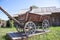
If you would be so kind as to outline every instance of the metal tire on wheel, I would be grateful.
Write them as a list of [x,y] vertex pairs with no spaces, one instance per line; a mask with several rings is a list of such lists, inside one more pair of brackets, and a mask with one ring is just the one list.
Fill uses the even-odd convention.
[[14,23],[14,27],[15,26],[17,31],[20,32],[21,32],[21,30],[20,26],[16,23]]
[[49,22],[46,18],[44,21],[43,19],[42,25],[43,31],[50,29],[49,28]]
[[26,35],[33,34],[36,32],[36,25],[31,21],[30,21],[26,23],[24,29]]

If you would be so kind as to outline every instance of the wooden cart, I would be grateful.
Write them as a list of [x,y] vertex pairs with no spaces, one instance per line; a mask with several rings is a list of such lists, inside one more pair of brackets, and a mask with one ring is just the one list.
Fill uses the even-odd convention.
[[10,15],[1,7],[0,6],[0,10],[4,12],[10,19],[14,20],[14,23],[18,32],[20,32],[20,28],[22,28],[24,30],[25,34],[30,35],[28,34],[32,34],[36,32],[37,25],[41,25],[43,30],[43,31],[49,27],[49,20],[50,16],[48,15],[39,15],[34,13],[30,13],[31,10],[30,10],[27,12],[21,15],[18,15],[17,19],[16,19]]

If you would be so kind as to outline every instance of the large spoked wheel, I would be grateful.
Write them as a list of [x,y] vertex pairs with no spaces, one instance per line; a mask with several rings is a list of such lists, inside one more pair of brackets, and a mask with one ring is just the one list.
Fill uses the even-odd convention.
[[42,25],[43,31],[50,29],[49,28],[49,22],[46,18],[44,21],[43,19]]
[[20,32],[22,31],[20,27],[17,23],[14,23],[14,27],[15,26],[17,31]]
[[24,29],[26,35],[33,34],[36,32],[36,25],[32,22],[30,21],[26,23]]

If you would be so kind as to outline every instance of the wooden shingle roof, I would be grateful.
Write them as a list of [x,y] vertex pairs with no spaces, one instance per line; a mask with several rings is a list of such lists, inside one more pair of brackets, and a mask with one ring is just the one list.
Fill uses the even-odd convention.
[[[43,7],[37,8],[33,8],[31,12],[30,10],[30,13],[34,13],[40,15],[52,14],[52,13],[56,12],[60,12],[60,8],[56,8],[55,6],[53,7]],[[22,10],[21,10],[16,14],[20,15],[24,14],[29,11],[28,9],[24,9]]]

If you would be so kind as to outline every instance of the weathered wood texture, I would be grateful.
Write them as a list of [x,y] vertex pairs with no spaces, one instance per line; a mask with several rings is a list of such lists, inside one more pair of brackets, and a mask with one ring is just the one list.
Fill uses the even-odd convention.
[[21,33],[15,32],[11,32],[13,33],[8,33],[6,34],[8,39],[11,40],[27,40],[27,38],[23,33],[22,31]]
[[[41,22],[45,19],[49,19],[50,16],[48,15],[40,15],[32,13],[24,13],[26,14],[23,14],[18,16],[18,20],[23,20],[27,22],[28,21],[39,22]],[[28,16],[26,15],[28,14]]]
[[60,26],[60,12],[54,12],[56,13],[52,13],[51,16],[51,24],[55,26]]
[[21,33],[16,32],[8,33],[6,34],[9,40],[28,40],[28,38],[32,36],[39,35],[49,32],[49,30],[47,31],[37,30],[35,34],[32,34],[27,36],[23,33],[25,32],[19,32]]

